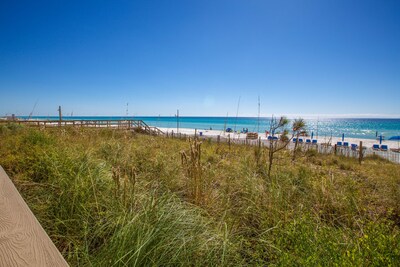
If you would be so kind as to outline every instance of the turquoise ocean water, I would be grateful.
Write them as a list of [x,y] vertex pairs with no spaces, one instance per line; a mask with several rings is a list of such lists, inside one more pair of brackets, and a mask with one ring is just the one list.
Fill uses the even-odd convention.
[[[309,134],[313,131],[314,136],[322,137],[327,136],[341,137],[345,133],[345,137],[375,139],[377,134],[385,136],[385,140],[392,136],[396,136],[400,135],[400,119],[362,118],[322,118],[317,119],[305,119],[306,121]],[[256,131],[263,132],[269,128],[271,118],[266,118],[246,117],[240,117],[236,118],[232,117],[179,117],[179,128],[192,128],[202,130],[206,129],[223,130],[225,126],[233,129],[240,130],[246,128],[250,131]],[[157,117],[145,116],[126,117],[122,116],[74,116],[72,117],[63,117],[64,120],[100,120],[115,119],[119,120],[130,119],[139,119],[144,121],[151,126],[173,128],[177,127],[177,117],[155,116]],[[38,116],[33,116],[32,119],[58,119],[58,117]],[[28,118],[23,116],[20,118]]]

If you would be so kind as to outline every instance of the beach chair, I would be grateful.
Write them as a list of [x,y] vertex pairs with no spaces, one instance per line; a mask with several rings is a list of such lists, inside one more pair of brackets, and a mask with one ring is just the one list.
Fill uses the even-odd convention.
[[306,139],[306,144],[311,144],[311,140],[310,139]]
[[303,143],[303,139],[301,138],[299,138],[298,142],[301,143]]
[[272,139],[272,136],[268,136],[267,139],[270,140]]
[[380,150],[383,151],[388,151],[388,145],[381,145]]
[[379,150],[380,149],[379,144],[374,144],[372,148],[374,150]]
[[274,140],[278,140],[278,137],[274,136],[273,139]]
[[343,147],[349,147],[349,143],[348,142],[344,142],[343,145]]
[[337,146],[342,146],[342,142],[338,141],[337,144]]
[[319,140],[313,139],[312,142],[312,144],[317,144],[317,141]]
[[297,138],[293,138],[293,143],[296,143]]
[[357,144],[351,144],[351,149],[353,150],[357,150],[358,146]]

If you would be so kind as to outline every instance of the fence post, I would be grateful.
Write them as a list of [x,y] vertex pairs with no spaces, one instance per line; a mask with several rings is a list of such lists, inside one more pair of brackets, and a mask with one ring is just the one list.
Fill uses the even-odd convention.
[[337,153],[337,144],[335,144],[334,147],[334,154],[336,157]]
[[361,164],[363,159],[363,152],[362,141],[360,141],[359,150],[359,164]]

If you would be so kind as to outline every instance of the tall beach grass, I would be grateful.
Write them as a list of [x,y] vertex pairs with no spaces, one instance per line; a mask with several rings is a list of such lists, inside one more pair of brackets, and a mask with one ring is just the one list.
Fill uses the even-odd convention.
[[268,154],[261,149],[252,147],[173,139],[102,129],[31,129],[11,125],[0,128],[0,163],[13,180],[26,201],[67,261],[73,266],[263,266],[267,265],[286,266],[290,265],[367,266],[397,265],[400,261],[400,166],[377,159],[366,159],[361,166],[356,160],[309,152],[298,155],[294,163],[290,153],[284,151],[276,158],[271,177],[267,176]]

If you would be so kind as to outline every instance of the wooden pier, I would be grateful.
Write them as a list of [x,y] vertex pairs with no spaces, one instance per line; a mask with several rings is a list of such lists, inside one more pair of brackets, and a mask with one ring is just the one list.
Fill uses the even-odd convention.
[[14,267],[15,266],[36,266],[41,267],[52,266],[56,267],[61,266],[69,266],[44,230],[15,187],[1,166],[0,167],[0,266]]
[[138,131],[153,135],[159,135],[164,133],[156,127],[152,127],[148,125],[142,120],[0,120],[0,124],[10,123],[14,123],[20,125],[24,125],[30,127],[41,127],[45,128],[56,127],[64,127],[68,126],[73,127],[80,127],[103,128],[122,129],[127,130]]

